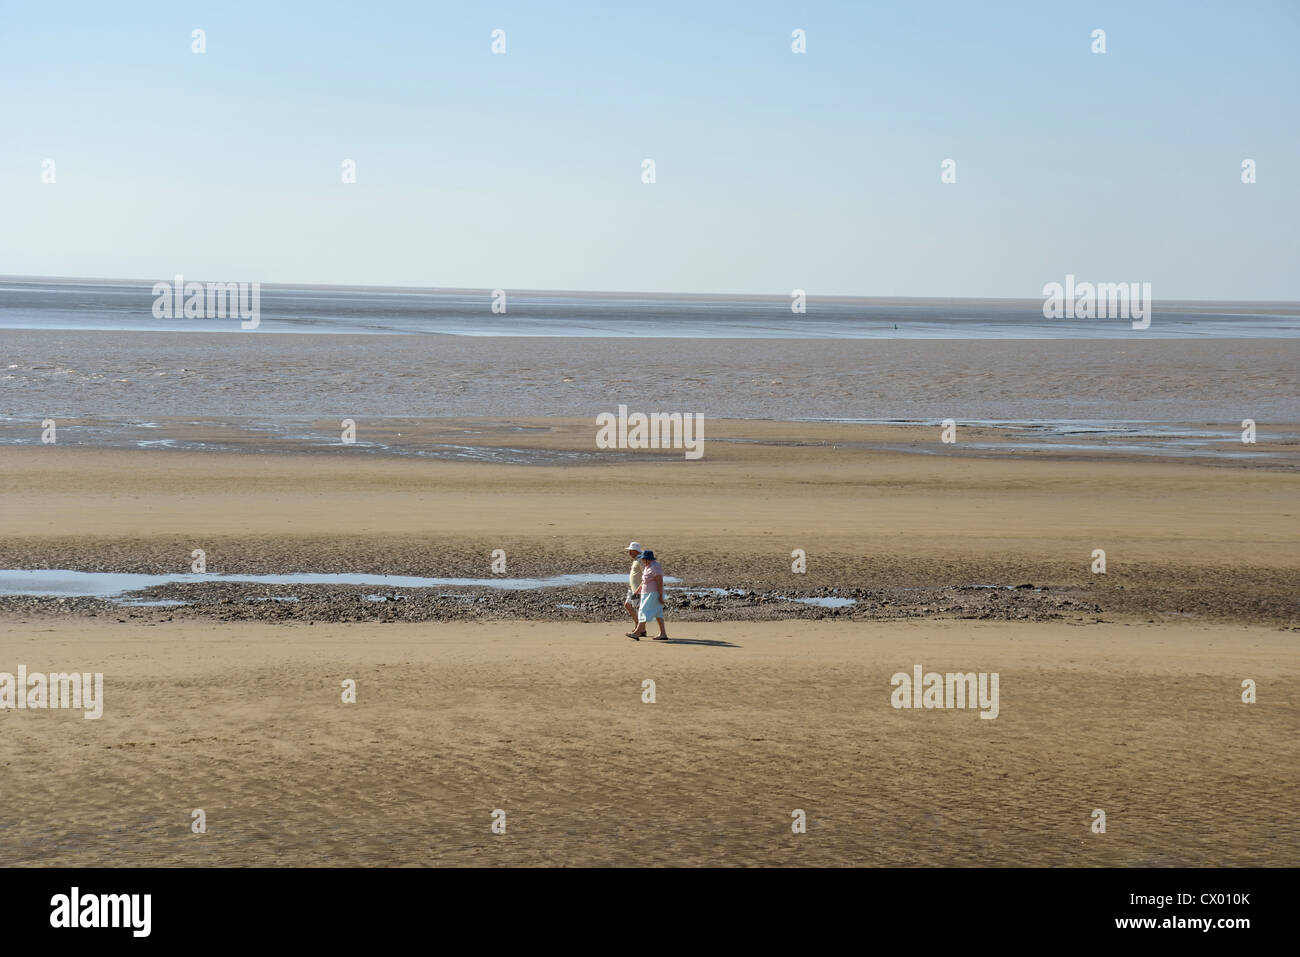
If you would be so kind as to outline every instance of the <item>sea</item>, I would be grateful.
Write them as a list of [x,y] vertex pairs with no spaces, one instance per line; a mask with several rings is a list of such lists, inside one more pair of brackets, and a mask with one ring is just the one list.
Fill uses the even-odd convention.
[[[1045,319],[1042,299],[1000,300],[957,299],[807,298],[802,312],[793,312],[791,297],[623,294],[578,292],[448,290],[260,285],[257,329],[243,329],[238,318],[155,317],[155,281],[101,281],[0,277],[0,329],[12,329],[327,334],[400,334],[609,338],[632,337],[771,339],[1015,339],[1104,338],[1141,339],[1224,337],[1300,338],[1300,302],[1153,302],[1149,328],[1135,329],[1130,319]],[[156,281],[174,284],[174,276]]]

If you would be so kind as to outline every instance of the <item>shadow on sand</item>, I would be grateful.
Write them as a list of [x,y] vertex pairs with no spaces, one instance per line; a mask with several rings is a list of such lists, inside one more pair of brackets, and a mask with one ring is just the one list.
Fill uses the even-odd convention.
[[664,645],[672,644],[737,648],[742,646],[723,640],[714,640],[679,638],[670,638],[662,640],[655,640],[649,637],[641,638],[641,642],[649,642]]

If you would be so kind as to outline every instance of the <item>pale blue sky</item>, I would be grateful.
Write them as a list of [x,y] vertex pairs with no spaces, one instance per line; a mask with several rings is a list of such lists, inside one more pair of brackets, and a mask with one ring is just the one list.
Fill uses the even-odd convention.
[[[1038,297],[1049,280],[1150,281],[1156,298],[1300,299],[1300,3],[1268,3],[800,3],[569,3],[0,3],[0,273],[404,285],[790,294]],[[1257,160],[1258,183],[1240,183],[1242,159]],[[940,183],[940,162],[956,159],[958,183]],[[1090,53],[1092,29],[1107,30],[1107,53]],[[790,32],[807,30],[808,53],[792,54]],[[343,159],[357,161],[357,184],[339,182]],[[507,54],[492,55],[490,32],[506,30]],[[641,183],[642,159],[657,161],[657,184]],[[193,28],[207,30],[207,53],[191,53]],[[40,183],[42,160],[55,160],[57,183]]]

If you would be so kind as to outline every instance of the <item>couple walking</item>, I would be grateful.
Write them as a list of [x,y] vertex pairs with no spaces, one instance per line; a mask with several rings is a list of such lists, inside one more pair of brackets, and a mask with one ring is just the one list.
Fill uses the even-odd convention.
[[652,550],[643,549],[639,542],[632,541],[626,550],[633,560],[629,576],[629,589],[623,606],[635,623],[634,632],[627,633],[627,637],[638,641],[647,634],[647,623],[653,619],[658,624],[659,634],[654,640],[668,640],[664,622],[663,571]]

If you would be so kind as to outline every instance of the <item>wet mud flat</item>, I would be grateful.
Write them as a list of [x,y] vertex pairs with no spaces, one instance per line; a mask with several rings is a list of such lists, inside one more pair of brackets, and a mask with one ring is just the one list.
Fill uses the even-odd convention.
[[[610,584],[506,590],[483,587],[387,589],[370,586],[303,585],[268,585],[246,582],[167,583],[115,598],[39,595],[0,597],[0,615],[41,618],[72,615],[147,622],[194,618],[228,621],[296,622],[394,622],[500,620],[610,622],[629,621],[622,607],[623,590]],[[989,620],[1041,621],[1067,619],[1101,620],[1102,606],[1071,589],[1025,584],[1018,586],[961,586],[927,589],[903,588],[824,588],[811,590],[727,588],[670,588],[665,599],[670,620],[711,622],[799,619],[877,620],[932,617]]]

